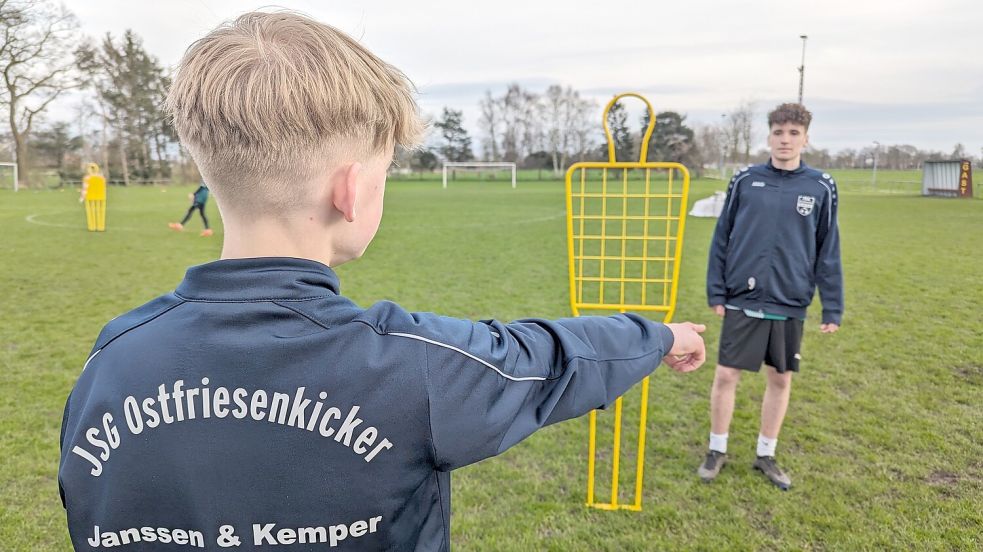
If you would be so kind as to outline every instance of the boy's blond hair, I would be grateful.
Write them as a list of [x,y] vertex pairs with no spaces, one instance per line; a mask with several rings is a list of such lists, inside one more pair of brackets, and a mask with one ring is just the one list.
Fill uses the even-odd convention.
[[413,86],[399,70],[384,62],[343,32],[294,12],[250,12],[216,29],[189,47],[174,78],[166,103],[180,137],[223,206],[251,213],[288,210],[309,205],[313,191],[304,186],[329,168],[339,153],[358,156],[389,151],[394,146],[413,147],[419,142],[425,127],[415,102]]

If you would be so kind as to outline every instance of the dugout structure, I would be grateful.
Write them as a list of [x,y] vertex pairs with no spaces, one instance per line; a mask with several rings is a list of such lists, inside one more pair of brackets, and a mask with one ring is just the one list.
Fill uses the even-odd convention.
[[[636,93],[625,93],[614,97],[603,110],[603,125],[607,139],[609,162],[575,162],[566,173],[567,234],[571,309],[575,317],[583,313],[600,314],[632,311],[659,316],[665,323],[671,320],[675,310],[690,178],[685,166],[672,162],[651,162],[647,160],[648,146],[656,122],[655,113],[647,99]],[[610,453],[598,450],[598,411],[590,412],[587,505],[604,510],[641,510],[649,379],[641,381],[637,414],[638,423],[635,465],[634,497],[626,502],[620,499],[619,486],[622,455],[631,456],[622,450],[623,397],[616,400],[611,432],[612,446]],[[645,104],[650,116],[642,141],[638,161],[619,161],[608,123],[608,112],[619,100],[627,97],[639,98]],[[610,498],[608,502],[597,502],[595,489],[598,460],[602,456],[611,470]]]
[[970,160],[928,161],[924,162],[923,169],[922,195],[971,199],[973,195],[972,178],[972,166]]

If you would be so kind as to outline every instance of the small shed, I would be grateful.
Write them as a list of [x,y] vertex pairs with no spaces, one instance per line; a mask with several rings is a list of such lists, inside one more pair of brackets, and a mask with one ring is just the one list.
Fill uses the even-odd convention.
[[925,161],[923,167],[922,195],[961,198],[973,198],[972,181],[972,168],[970,160],[948,160],[946,161]]

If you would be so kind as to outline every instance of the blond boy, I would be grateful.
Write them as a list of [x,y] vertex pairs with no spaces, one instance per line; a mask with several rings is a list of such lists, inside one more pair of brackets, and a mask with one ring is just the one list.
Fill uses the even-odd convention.
[[502,453],[539,428],[605,406],[663,361],[677,371],[691,371],[705,360],[700,325],[660,325],[633,315],[551,321],[475,322],[407,311],[388,301],[363,309],[342,296],[333,267],[361,256],[376,232],[383,209],[383,189],[395,145],[414,146],[424,131],[407,78],[338,30],[292,13],[248,13],[194,43],[182,61],[167,101],[178,131],[216,197],[225,229],[221,260],[191,268],[176,290],[114,320],[104,328],[66,405],[59,481],[74,547],[87,550],[138,542],[169,543],[208,548],[267,549],[449,550],[450,470]]

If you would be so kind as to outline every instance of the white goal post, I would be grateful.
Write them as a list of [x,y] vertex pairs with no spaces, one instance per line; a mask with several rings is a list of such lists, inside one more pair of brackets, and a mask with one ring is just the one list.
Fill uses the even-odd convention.
[[511,169],[511,185],[513,189],[516,188],[516,163],[510,162],[445,162],[443,165],[443,188],[447,189],[448,179],[448,169],[459,168],[477,169],[488,168]]
[[13,189],[15,192],[19,190],[18,177],[18,171],[16,163],[6,162],[0,162],[0,166],[7,166],[12,167],[13,181]]

